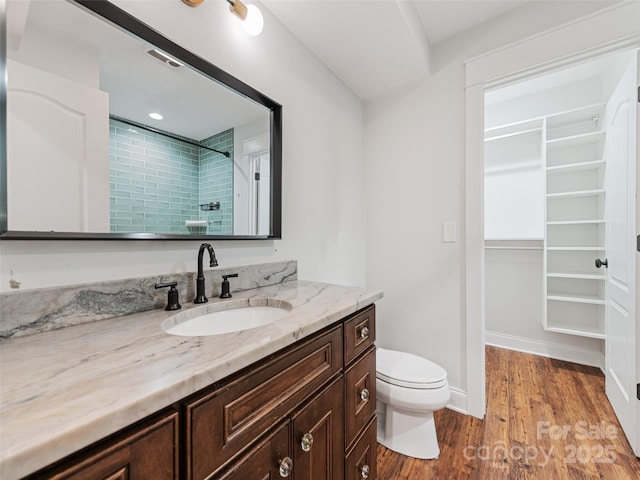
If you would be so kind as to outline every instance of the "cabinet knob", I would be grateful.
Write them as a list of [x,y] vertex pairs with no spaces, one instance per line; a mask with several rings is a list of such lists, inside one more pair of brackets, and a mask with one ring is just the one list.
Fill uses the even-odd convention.
[[307,433],[303,435],[301,442],[301,446],[302,450],[306,452],[310,451],[314,440],[312,434],[308,433]]
[[370,469],[369,465],[366,465],[366,464],[361,467],[361,478],[366,479],[368,478],[370,473]]
[[284,459],[280,460],[279,471],[280,476],[283,477],[288,477],[290,474],[293,467],[293,460],[289,457],[285,457]]
[[369,337],[370,332],[368,327],[366,326],[362,328],[360,332],[360,338],[364,340],[368,339]]
[[597,268],[601,268],[601,266],[605,266],[605,268],[608,268],[608,261],[607,259],[601,260],[600,258],[596,258],[595,261],[595,265]]
[[365,388],[361,391],[360,396],[361,400],[364,402],[368,401],[370,397],[370,393],[368,389]]

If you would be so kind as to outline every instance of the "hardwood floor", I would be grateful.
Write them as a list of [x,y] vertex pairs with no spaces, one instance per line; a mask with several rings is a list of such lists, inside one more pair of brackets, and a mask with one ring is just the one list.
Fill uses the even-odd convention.
[[437,460],[420,460],[402,456],[378,444],[378,480],[426,479],[449,480],[525,480],[582,480],[593,479],[616,480],[640,480],[640,460],[636,458],[616,418],[604,392],[604,378],[600,369],[487,346],[487,415],[483,421],[446,409],[436,412],[436,425],[441,453]]

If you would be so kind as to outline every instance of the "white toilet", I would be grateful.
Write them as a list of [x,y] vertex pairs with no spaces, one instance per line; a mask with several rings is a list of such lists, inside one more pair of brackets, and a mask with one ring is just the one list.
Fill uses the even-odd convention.
[[424,358],[408,353],[378,348],[376,354],[376,376],[378,428],[377,439],[379,443],[398,453],[420,459],[433,459],[438,457],[440,452],[437,439],[433,413],[446,406],[450,398],[450,391],[447,378],[447,373],[443,368]]

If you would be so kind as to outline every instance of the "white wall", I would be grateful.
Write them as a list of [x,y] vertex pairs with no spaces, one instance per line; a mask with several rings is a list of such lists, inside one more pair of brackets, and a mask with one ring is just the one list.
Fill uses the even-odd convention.
[[545,331],[542,326],[543,308],[543,254],[541,242],[539,250],[518,250],[490,249],[486,251],[485,270],[486,328],[486,342],[494,345],[604,368],[604,341],[595,339]]
[[484,149],[485,160],[484,193],[484,234],[486,239],[544,238],[544,175],[542,164],[542,130],[531,134],[514,136],[485,142]]
[[[561,85],[551,85],[548,79],[558,75],[562,78],[568,75],[581,75],[582,70],[568,69],[568,70],[529,81],[519,83],[515,85],[487,92],[485,100],[485,127],[488,128],[570,110],[587,105],[601,102],[604,97],[601,78],[594,72],[587,78],[573,76],[573,81],[568,81]],[[549,88],[538,91],[536,89],[544,88],[545,84],[549,84]]]
[[[100,84],[100,73],[98,53],[90,49],[56,35],[52,35],[42,30],[34,28],[21,37],[20,42],[7,49],[7,56],[20,62],[50,73],[54,74],[97,89]],[[8,10],[8,19],[13,18],[12,15],[18,15],[16,8],[21,8],[20,2],[12,2]]]
[[466,350],[464,242],[442,243],[442,222],[457,222],[459,239],[465,239],[465,75],[464,60],[563,23],[579,8],[588,9],[592,6],[570,2],[532,2],[528,7],[514,11],[434,47],[432,77],[367,102],[365,106],[365,132],[367,220],[367,283],[383,289],[386,297],[378,304],[378,343],[382,346],[401,349],[426,356],[447,369],[454,394],[452,400],[454,406],[465,409],[466,370],[467,366]]
[[[363,103],[295,38],[265,10],[265,31],[258,37],[249,37],[240,31],[225,2],[206,1],[199,8],[191,8],[176,0],[133,1],[117,0],[117,4],[175,41],[248,83],[283,105],[283,241],[213,242],[221,266],[228,266],[297,258],[299,265],[299,278],[360,286],[365,283],[365,243],[363,189]],[[0,291],[9,291],[11,279],[25,289],[184,271],[195,271],[198,241],[159,242],[81,241],[1,241]]]
[[367,169],[367,284],[379,286],[385,291],[385,297],[378,305],[378,344],[423,355],[447,368],[451,385],[458,388],[463,386],[462,358],[463,338],[461,319],[461,243],[442,243],[442,223],[451,221],[457,224],[459,239],[462,215],[464,134],[461,124],[464,111],[464,97],[460,88],[465,76],[462,64],[454,64],[398,94],[390,95],[367,104],[365,117]]

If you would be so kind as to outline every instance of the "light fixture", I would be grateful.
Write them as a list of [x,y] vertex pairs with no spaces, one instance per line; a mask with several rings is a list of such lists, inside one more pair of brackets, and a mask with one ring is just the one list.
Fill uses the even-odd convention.
[[[260,8],[252,4],[246,5],[240,0],[226,0],[230,5],[230,12],[234,14],[237,18],[243,22],[243,28],[248,35],[254,36],[258,35],[263,31],[264,21]],[[204,0],[182,0],[182,2],[189,6],[196,7],[200,5]]]
[[241,0],[226,0],[230,5],[230,11],[243,22],[243,28],[248,35],[255,36],[259,35],[262,31],[264,24],[264,20],[261,12],[257,6],[251,4],[245,5]]
[[155,112],[151,112],[153,113],[149,113],[149,117],[155,120],[161,120],[164,118],[162,114]]

